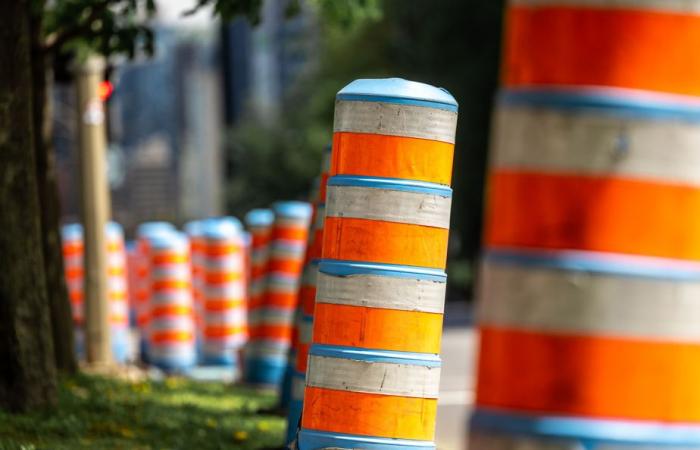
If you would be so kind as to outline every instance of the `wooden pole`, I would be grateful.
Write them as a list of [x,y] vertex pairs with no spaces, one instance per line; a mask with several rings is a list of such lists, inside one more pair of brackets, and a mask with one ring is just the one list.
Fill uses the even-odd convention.
[[105,235],[106,224],[110,215],[110,201],[107,181],[105,117],[104,106],[98,95],[98,87],[103,75],[105,64],[103,57],[90,56],[78,65],[76,76],[76,84],[79,113],[78,119],[80,162],[80,181],[82,212],[82,219],[84,227],[85,313],[86,362],[97,365],[108,364],[112,361],[110,337],[109,309],[107,291],[107,251]]

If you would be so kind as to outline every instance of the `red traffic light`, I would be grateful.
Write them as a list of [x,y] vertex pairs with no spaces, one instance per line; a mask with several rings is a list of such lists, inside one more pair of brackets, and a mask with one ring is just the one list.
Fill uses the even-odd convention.
[[105,80],[99,83],[98,90],[98,96],[100,100],[104,102],[108,100],[112,94],[114,90],[114,86],[109,80]]

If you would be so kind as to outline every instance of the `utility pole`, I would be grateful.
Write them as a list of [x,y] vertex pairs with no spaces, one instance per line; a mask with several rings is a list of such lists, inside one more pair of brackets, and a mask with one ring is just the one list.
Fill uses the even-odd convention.
[[82,219],[84,228],[85,312],[85,333],[87,362],[96,365],[108,364],[112,362],[110,335],[109,308],[107,290],[107,266],[106,225],[109,218],[111,209],[107,179],[105,113],[103,104],[98,94],[98,87],[103,77],[105,62],[102,57],[91,55],[76,66],[76,87],[77,93],[80,166],[80,180]]

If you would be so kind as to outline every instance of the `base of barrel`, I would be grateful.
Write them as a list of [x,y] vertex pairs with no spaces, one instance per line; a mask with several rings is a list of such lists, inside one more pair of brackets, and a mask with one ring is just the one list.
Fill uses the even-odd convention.
[[396,450],[405,449],[422,450],[433,450],[436,448],[434,442],[428,441],[408,440],[345,434],[302,429],[299,434],[298,447],[301,450],[308,450],[332,448],[343,449]]
[[188,372],[193,369],[195,365],[194,358],[185,360],[179,361],[152,359],[151,364],[167,374],[184,374]]
[[292,395],[292,382],[295,372],[294,363],[293,363],[296,359],[294,355],[290,355],[286,369],[282,380],[280,394],[280,406],[283,410],[287,410],[290,404]]
[[297,434],[302,413],[303,405],[303,399],[292,399],[289,404],[288,409],[287,431],[286,438],[286,443],[289,444],[295,439]]
[[201,365],[208,366],[230,367],[234,368],[238,367],[238,358],[233,352],[229,355],[203,355]]
[[700,450],[700,425],[679,424],[675,425],[659,422],[593,419],[551,416],[540,416],[483,409],[479,409],[473,415],[470,422],[469,448],[481,450],[650,450],[666,449],[671,450]]
[[286,370],[287,365],[286,358],[267,358],[262,357],[246,359],[245,366],[245,373],[243,379],[244,383],[252,385],[268,386],[278,388],[283,380]]

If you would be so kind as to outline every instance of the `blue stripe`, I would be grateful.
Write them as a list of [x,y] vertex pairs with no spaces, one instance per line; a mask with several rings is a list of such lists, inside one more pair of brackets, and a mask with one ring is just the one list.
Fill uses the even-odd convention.
[[446,282],[447,274],[442,270],[414,266],[372,263],[326,259],[321,259],[319,267],[319,271],[329,275],[341,276],[364,275],[374,275],[394,277]]
[[362,449],[375,450],[423,449],[435,449],[435,444],[431,441],[426,441],[384,438],[337,433],[316,431],[302,428],[299,435],[299,450],[311,450],[329,448]]
[[452,189],[447,186],[433,183],[395,178],[373,177],[369,177],[345,175],[337,175],[329,178],[328,182],[328,186],[349,186],[375,188],[437,195],[445,197],[452,197]]
[[358,101],[373,102],[390,103],[439,109],[450,111],[456,113],[458,110],[458,106],[449,104],[416,99],[382,96],[355,94],[338,94],[336,97],[337,100],[348,101]]
[[441,362],[440,357],[436,354],[380,350],[352,347],[316,344],[312,344],[309,353],[314,355],[363,361],[392,363],[399,364],[406,364],[430,367],[441,367]]
[[666,97],[658,98],[626,92],[620,92],[616,94],[614,90],[542,90],[528,89],[526,90],[505,90],[500,92],[498,96],[498,104],[505,105],[543,107],[565,110],[597,109],[621,117],[660,119],[672,120],[677,119],[694,122],[700,121],[700,102],[688,102],[674,101],[673,97]]
[[557,439],[572,439],[592,443],[611,443],[657,445],[673,447],[678,446],[700,446],[700,426],[684,425],[669,425],[658,422],[588,419],[551,416],[533,416],[521,414],[508,413],[485,409],[479,409],[472,415],[470,426],[472,430],[487,431],[545,437]]
[[614,275],[680,281],[700,281],[700,264],[673,260],[625,255],[614,255],[595,252],[575,251],[520,251],[504,249],[488,249],[484,255],[484,261],[495,264],[528,266],[555,269],[597,273],[607,275]]

